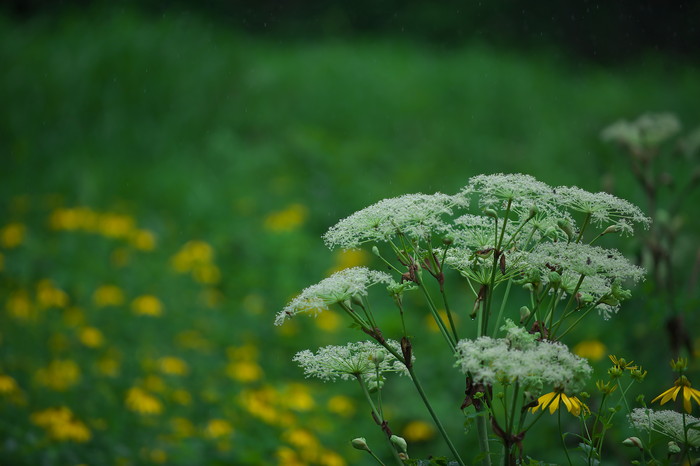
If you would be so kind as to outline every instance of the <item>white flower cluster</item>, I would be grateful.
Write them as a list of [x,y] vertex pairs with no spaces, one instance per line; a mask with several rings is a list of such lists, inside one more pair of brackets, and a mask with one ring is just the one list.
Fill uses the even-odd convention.
[[[315,354],[308,349],[297,353],[293,359],[304,371],[306,377],[315,377],[325,381],[333,381],[337,379],[350,380],[357,377],[363,377],[371,380],[375,378],[378,370],[380,375],[387,372],[396,372],[402,375],[408,375],[407,368],[386,349],[377,343],[370,341],[361,341],[347,344],[343,346],[328,346],[320,348]],[[399,343],[388,339],[387,344],[393,348],[400,355],[401,349]]]
[[555,188],[552,195],[557,204],[568,209],[590,215],[592,220],[596,225],[613,224],[626,234],[632,234],[632,223],[639,223],[647,229],[652,221],[638,207],[627,201],[605,192],[592,193],[576,187],[562,187]]
[[[685,443],[684,427],[683,420],[683,414],[675,411],[667,410],[656,411],[646,408],[635,408],[629,415],[630,423],[634,428],[648,432],[656,432],[670,438],[675,441],[681,443]],[[687,438],[688,446],[694,448],[700,448],[700,419],[689,415],[685,415],[685,420],[686,426],[693,424],[696,428],[689,429],[687,433]]]
[[531,176],[522,174],[500,174],[480,175],[470,178],[469,182],[460,192],[458,196],[466,201],[474,194],[478,194],[480,207],[502,207],[510,200],[512,205],[521,207],[525,205],[529,207],[537,204],[537,201],[547,197],[551,191],[550,187]]
[[310,313],[316,315],[331,305],[348,300],[356,296],[366,296],[368,287],[378,283],[393,284],[391,276],[386,273],[372,270],[365,267],[352,267],[340,271],[316,284],[305,289],[278,313],[275,320],[275,325],[282,325],[286,319],[301,313]]
[[681,128],[681,124],[675,115],[668,113],[660,113],[658,114],[648,113],[641,116],[634,122],[629,122],[625,120],[621,120],[609,126],[602,131],[601,136],[603,140],[615,142],[629,146],[632,150],[638,150],[645,146],[654,145],[658,144],[669,138],[679,132]]
[[328,248],[340,247],[344,249],[356,248],[367,242],[387,242],[399,233],[416,240],[425,240],[437,233],[446,233],[450,231],[449,225],[442,217],[446,215],[452,215],[455,202],[453,197],[439,193],[431,195],[419,194],[408,194],[395,198],[385,199],[375,204],[361,210],[340,221],[327,232],[323,238]]
[[566,346],[558,342],[538,341],[524,330],[511,322],[502,328],[508,332],[506,338],[496,339],[484,336],[474,340],[464,339],[457,343],[456,365],[476,382],[492,385],[496,383],[511,384],[517,381],[524,389],[538,393],[546,385],[571,393],[581,389],[592,370],[586,360],[571,353]]
[[644,269],[634,265],[615,249],[608,249],[580,243],[556,243],[546,242],[538,244],[528,256],[527,263],[538,270],[544,271],[553,268],[578,275],[603,277],[612,280],[624,281],[629,280],[636,282],[644,277]]

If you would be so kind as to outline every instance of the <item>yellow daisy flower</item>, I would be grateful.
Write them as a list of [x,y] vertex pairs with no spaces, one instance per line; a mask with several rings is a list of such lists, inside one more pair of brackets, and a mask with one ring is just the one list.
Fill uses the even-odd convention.
[[560,402],[567,408],[567,410],[575,416],[579,416],[582,412],[585,414],[590,412],[589,408],[575,396],[568,396],[564,393],[560,391],[554,391],[538,397],[538,405],[530,409],[532,413],[536,412],[540,407],[543,410],[549,408],[550,414],[553,414],[559,408]]
[[671,400],[675,401],[679,393],[681,393],[683,398],[683,407],[687,413],[691,413],[692,409],[691,400],[693,400],[700,405],[700,390],[693,389],[690,382],[686,376],[682,375],[674,382],[674,386],[665,391],[651,401],[653,403],[660,399],[660,405],[662,405]]

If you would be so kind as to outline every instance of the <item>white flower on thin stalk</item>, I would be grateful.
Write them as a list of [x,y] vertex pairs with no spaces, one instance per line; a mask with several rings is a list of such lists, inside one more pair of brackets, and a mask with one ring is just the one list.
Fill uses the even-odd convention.
[[510,201],[512,206],[523,206],[530,207],[537,204],[539,200],[546,200],[551,191],[551,187],[529,175],[521,174],[498,174],[473,176],[456,197],[466,203],[475,193],[479,200],[479,206],[483,208],[499,208],[504,206]]
[[354,213],[330,228],[323,238],[327,246],[332,249],[338,247],[345,249],[356,248],[367,242],[387,242],[398,234],[402,234],[412,240],[425,241],[436,235],[444,235],[450,231],[450,224],[443,220],[443,216],[452,215],[455,202],[454,197],[439,193],[430,195],[420,194],[409,194],[394,198],[386,199]]
[[650,218],[644,215],[640,208],[625,200],[604,192],[592,193],[576,187],[562,187],[556,188],[552,195],[555,202],[564,207],[590,216],[591,220],[595,225],[612,224],[621,228],[623,233],[631,233],[631,224],[641,224],[644,228],[648,228],[651,222]]
[[275,320],[275,325],[281,325],[289,318],[301,313],[316,315],[331,305],[349,300],[354,297],[366,296],[368,287],[380,283],[390,284],[395,283],[387,273],[371,270],[365,267],[352,267],[340,271],[316,284],[305,289],[278,313]]
[[[683,414],[675,411],[667,410],[656,411],[646,408],[636,408],[629,414],[629,419],[631,424],[634,428],[648,432],[655,432],[663,435],[679,443],[685,443],[686,441],[684,433]],[[700,448],[700,419],[686,414],[685,419],[686,426],[692,425],[696,427],[688,430],[687,435],[687,443],[689,447],[696,448]]]
[[541,392],[544,386],[551,386],[569,393],[580,390],[590,375],[592,370],[586,360],[571,353],[565,345],[557,342],[537,341],[535,336],[509,321],[502,329],[506,331],[506,337],[498,339],[483,336],[473,340],[464,339],[457,342],[456,363],[462,372],[471,376],[474,381],[491,385],[496,383],[507,384],[520,383],[521,387],[534,393]]
[[[319,348],[315,354],[309,350],[298,352],[293,359],[304,371],[306,377],[315,377],[325,381],[333,381],[338,379],[349,380],[359,377],[367,379],[375,379],[378,370],[380,375],[387,372],[395,372],[401,375],[407,375],[408,371],[403,363],[396,359],[386,348],[372,341],[362,341],[347,344],[343,346],[328,346]],[[386,343],[399,354],[401,354],[400,343],[389,339]]]
[[541,271],[543,275],[554,269],[586,276],[597,276],[613,280],[638,282],[644,275],[644,269],[633,264],[615,249],[608,249],[580,243],[557,243],[545,242],[537,245],[530,253],[527,259],[529,265]]

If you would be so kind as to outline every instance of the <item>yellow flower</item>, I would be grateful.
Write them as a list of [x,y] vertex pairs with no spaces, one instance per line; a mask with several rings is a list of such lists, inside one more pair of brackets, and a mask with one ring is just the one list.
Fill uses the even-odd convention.
[[286,209],[269,214],[264,221],[264,228],[269,231],[276,232],[283,232],[297,230],[304,222],[308,215],[308,209],[303,205],[296,203],[288,206]]
[[93,301],[97,307],[119,306],[123,304],[125,300],[123,292],[117,285],[103,285],[98,287],[93,294]]
[[0,245],[5,248],[10,249],[17,247],[23,242],[26,231],[26,225],[17,222],[13,222],[0,229]]
[[603,359],[607,351],[606,346],[601,342],[597,340],[586,340],[582,341],[572,348],[572,352],[579,356],[593,361],[597,361]]
[[638,369],[638,366],[633,366],[634,361],[627,361],[623,358],[618,358],[613,355],[609,355],[609,358],[613,364],[615,369],[621,371],[628,370],[632,371]]
[[155,316],[160,316],[163,312],[163,306],[160,300],[156,297],[152,295],[143,295],[134,299],[131,304],[132,311],[137,314]]
[[168,458],[167,454],[164,450],[160,449],[153,449],[148,452],[148,456],[153,463],[158,464],[162,464],[166,463]]
[[168,356],[160,358],[158,362],[160,369],[164,374],[173,375],[185,375],[189,372],[189,368],[186,362],[180,358]]
[[134,229],[135,223],[133,218],[127,215],[112,213],[102,213],[98,219],[98,231],[104,236],[112,238],[127,238],[133,229]]
[[314,320],[317,327],[322,330],[328,332],[332,332],[336,331],[340,327],[342,320],[338,314],[332,311],[328,310],[323,310]]
[[435,430],[433,426],[423,421],[417,420],[416,421],[412,421],[407,424],[402,431],[402,435],[408,442],[420,442],[429,440],[435,436]]
[[317,460],[318,464],[324,466],[346,466],[347,464],[345,460],[341,456],[335,452],[326,450],[322,452]]
[[176,271],[180,273],[185,273],[192,270],[197,265],[208,264],[212,262],[214,254],[213,248],[206,242],[197,240],[193,240],[186,243],[171,259],[171,264]]
[[99,371],[103,374],[110,377],[114,377],[118,375],[120,367],[120,362],[117,354],[116,356],[113,351],[112,354],[107,355],[99,359],[96,364]]
[[38,282],[36,296],[38,305],[42,308],[52,308],[50,307],[62,308],[66,306],[68,302],[68,295],[62,290],[55,287],[52,281],[48,279],[45,279]]
[[285,406],[296,411],[308,411],[312,409],[315,404],[314,400],[309,391],[308,387],[302,384],[296,383],[288,386],[284,392],[281,399],[283,400]]
[[362,266],[367,265],[371,259],[369,253],[364,250],[358,249],[353,250],[341,250],[335,254],[335,264],[329,272],[330,273],[334,273],[347,268]]
[[192,276],[197,283],[208,284],[215,284],[219,282],[221,277],[221,274],[219,269],[215,264],[199,264],[195,265],[192,269]]
[[195,434],[195,429],[192,423],[189,419],[182,417],[176,417],[171,420],[171,423],[175,436],[182,438],[191,437]]
[[579,416],[582,412],[585,414],[590,412],[589,408],[575,396],[568,396],[563,392],[554,390],[554,391],[538,397],[538,405],[530,409],[532,413],[536,412],[540,408],[543,410],[549,408],[550,414],[553,414],[559,408],[560,402],[567,408],[567,410],[575,416]]
[[230,435],[233,431],[233,429],[229,422],[223,419],[211,419],[208,423],[205,429],[205,435],[210,438],[217,439],[226,436]]
[[233,360],[238,360],[251,361],[257,359],[259,353],[259,349],[254,345],[249,343],[239,347],[233,346],[227,347],[226,352],[228,357]]
[[687,413],[691,413],[692,409],[691,400],[694,401],[700,405],[700,391],[692,388],[690,381],[683,374],[674,382],[674,386],[665,391],[651,401],[653,403],[660,399],[660,405],[662,405],[671,400],[675,401],[680,392],[682,395],[684,408]]
[[263,373],[262,369],[256,362],[250,361],[239,361],[235,362],[230,362],[226,368],[226,374],[233,379],[244,383],[257,381],[262,377]]
[[132,234],[130,240],[133,246],[137,249],[144,251],[151,251],[155,248],[156,244],[156,237],[151,231],[147,230],[135,230]]
[[73,441],[82,443],[90,440],[91,436],[91,432],[84,423],[74,417],[70,409],[66,407],[61,407],[57,408],[50,408],[46,410],[31,414],[31,419],[34,424],[45,429],[51,438],[60,441]]
[[6,308],[9,314],[13,317],[20,320],[29,320],[35,317],[36,313],[33,305],[27,293],[23,290],[18,290],[11,294],[6,302]]
[[100,347],[104,343],[104,339],[103,335],[100,330],[94,327],[85,327],[80,330],[79,334],[79,338],[82,344],[88,347],[92,348],[96,348]]
[[352,416],[355,412],[355,408],[354,403],[352,399],[346,396],[341,395],[337,395],[330,398],[327,403],[327,407],[330,412],[337,414],[344,417],[348,417]]
[[[427,327],[431,332],[436,333],[440,332],[438,325],[432,315],[427,315],[425,321]],[[440,309],[438,313],[442,320],[449,329],[449,320],[446,310]],[[458,316],[453,313],[452,317],[455,324],[457,326],[459,325],[459,321]]]
[[159,414],[162,412],[163,408],[162,404],[159,399],[138,387],[133,387],[128,390],[126,397],[126,407],[137,413],[150,415],[151,414]]
[[18,385],[16,381],[13,377],[6,375],[0,374],[0,394],[5,395],[13,394],[18,391]]
[[79,381],[81,374],[79,366],[73,360],[53,360],[47,367],[39,369],[36,374],[36,378],[39,383],[53,390],[62,391],[67,389],[74,385]]

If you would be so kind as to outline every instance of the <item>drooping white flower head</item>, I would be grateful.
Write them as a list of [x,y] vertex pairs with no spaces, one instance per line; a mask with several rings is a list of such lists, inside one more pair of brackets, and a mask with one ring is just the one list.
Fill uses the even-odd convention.
[[517,381],[527,390],[534,392],[540,392],[545,384],[570,393],[581,389],[592,371],[586,360],[571,353],[565,345],[557,342],[537,341],[536,337],[509,321],[503,328],[507,333],[505,338],[495,339],[483,335],[475,340],[462,339],[458,342],[456,355],[457,365],[463,373],[470,375],[474,381],[491,385],[496,383],[511,384]]
[[395,282],[387,273],[371,270],[365,267],[352,267],[337,272],[320,282],[305,289],[278,313],[275,320],[275,325],[281,325],[287,319],[301,313],[308,313],[316,315],[331,305],[348,300],[355,296],[367,296],[367,288],[378,283],[385,283],[389,285]]
[[437,234],[444,234],[450,231],[449,225],[442,217],[446,215],[452,215],[455,202],[453,197],[439,193],[430,195],[420,194],[409,194],[394,198],[386,199],[354,213],[330,228],[323,238],[327,246],[332,249],[338,247],[345,249],[356,248],[367,242],[385,242],[391,239],[399,233],[416,240],[426,240]]
[[651,222],[650,218],[644,215],[640,208],[630,202],[605,192],[592,193],[576,187],[567,187],[563,186],[556,188],[552,195],[556,203],[574,211],[583,213],[591,216],[591,220],[595,225],[611,224],[616,225],[625,233],[631,233],[632,224],[641,224],[644,228],[648,228]]
[[[629,419],[632,426],[637,429],[648,432],[656,432],[680,443],[685,443],[684,426],[683,414],[675,411],[667,410],[656,411],[646,408],[636,408],[629,414]],[[689,429],[687,435],[688,446],[694,448],[700,448],[700,431],[696,428],[700,428],[700,419],[686,414],[685,419],[686,425],[696,425],[695,429]]]
[[[306,377],[315,377],[325,381],[333,381],[338,379],[349,380],[358,377],[362,377],[371,379],[376,377],[377,369],[380,374],[388,372],[395,372],[404,375],[408,374],[406,367],[381,345],[371,341],[362,341],[339,346],[328,346],[320,348],[315,354],[308,349],[297,353],[293,360],[299,364],[304,371]],[[393,348],[400,355],[401,349],[399,343],[388,339],[387,344]]]

